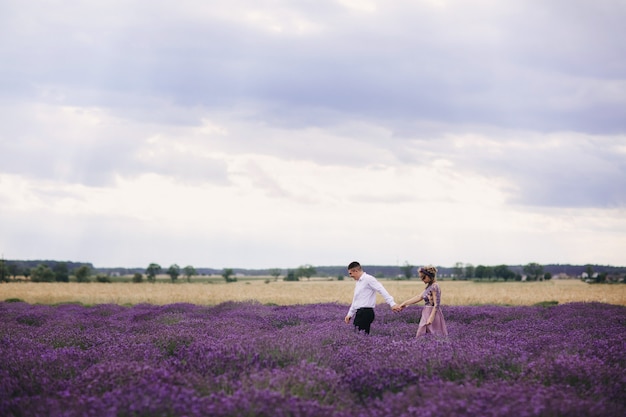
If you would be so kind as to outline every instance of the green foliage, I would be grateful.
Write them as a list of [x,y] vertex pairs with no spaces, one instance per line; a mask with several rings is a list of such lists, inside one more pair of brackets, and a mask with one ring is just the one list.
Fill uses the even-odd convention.
[[193,266],[189,265],[183,269],[184,274],[187,278],[187,282],[191,282],[191,277],[197,275],[197,271],[196,270]]
[[493,270],[495,277],[500,278],[501,278],[505,281],[516,278],[515,277],[515,273],[509,269],[507,265],[502,264],[494,267]]
[[146,269],[145,273],[147,277],[148,282],[154,283],[156,280],[156,275],[158,275],[161,271],[161,266],[155,263],[151,263]]
[[221,274],[224,279],[226,283],[236,282],[238,278],[234,277],[233,276],[234,272],[232,268],[225,268]]
[[596,273],[592,265],[585,265],[585,271],[580,278],[587,283],[606,283],[607,281],[608,273],[606,272]]
[[527,274],[527,280],[532,281],[543,280],[544,276],[544,271],[543,266],[537,263],[529,263],[523,267],[523,272]]
[[143,281],[143,274],[139,273],[135,273],[132,278],[132,282],[135,283],[142,283]]
[[550,307],[555,306],[559,304],[558,301],[554,300],[550,300],[548,301],[544,301],[537,303],[533,304],[536,306],[543,307]]
[[453,267],[453,279],[463,279],[464,277],[464,267],[462,262],[456,262],[454,266]]
[[402,272],[402,273],[407,280],[409,280],[413,275],[412,271],[414,266],[408,263],[408,261],[405,261],[405,264],[401,267],[400,268]]
[[621,280],[620,282],[619,276],[609,279],[609,275],[607,272],[595,273],[591,265],[587,265],[585,272],[581,275],[581,280],[587,283],[594,284],[596,283],[621,282],[624,283],[626,280]]
[[0,282],[8,282],[10,274],[9,269],[4,259],[0,259]]
[[60,282],[69,282],[69,271],[66,263],[62,262],[57,264],[54,267],[55,281]]
[[168,268],[167,273],[170,277],[173,283],[177,280],[181,273],[180,268],[177,264],[173,264]]
[[310,277],[316,274],[316,272],[315,268],[311,265],[305,265],[299,266],[295,273],[296,274],[298,278],[305,278],[310,279]]
[[299,281],[299,278],[295,271],[291,270],[289,270],[288,269],[287,274],[283,280],[285,281],[289,281],[293,282],[295,281]]
[[109,276],[108,275],[98,274],[96,277],[96,282],[101,283],[111,283],[111,280]]
[[269,275],[273,277],[274,279],[274,281],[278,281],[279,276],[281,275],[282,271],[280,268],[273,268],[269,270]]
[[49,267],[40,263],[31,273],[31,282],[54,282],[55,278],[55,274],[53,270]]
[[77,282],[82,283],[88,282],[90,281],[89,277],[91,273],[91,269],[88,266],[84,265],[76,269],[75,268],[74,274],[76,278]]
[[493,268],[489,266],[479,265],[475,267],[474,276],[475,278],[484,279],[488,279],[493,277],[494,276],[494,272]]
[[14,279],[19,275],[22,273],[22,269],[18,264],[14,263],[11,263],[8,265],[8,269],[10,274],[13,278]]

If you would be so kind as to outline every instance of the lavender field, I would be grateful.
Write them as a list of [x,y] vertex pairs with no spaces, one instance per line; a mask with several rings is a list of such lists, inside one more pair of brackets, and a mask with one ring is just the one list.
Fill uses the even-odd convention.
[[626,416],[626,307],[596,303],[575,303],[549,307],[443,306],[450,337],[414,339],[421,308],[417,306],[394,315],[385,305],[378,306],[370,337],[355,333],[343,321],[348,306],[333,304],[272,306],[250,303],[226,303],[210,307],[187,304],[119,306],[115,305],[63,305],[53,306],[0,302],[0,415],[9,416],[469,416]]

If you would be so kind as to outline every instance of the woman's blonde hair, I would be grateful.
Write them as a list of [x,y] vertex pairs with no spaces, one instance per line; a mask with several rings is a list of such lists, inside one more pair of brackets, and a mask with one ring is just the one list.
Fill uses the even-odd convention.
[[435,266],[431,265],[426,265],[428,266],[420,267],[418,271],[418,272],[427,276],[434,280],[435,279],[436,279],[437,272],[437,268]]

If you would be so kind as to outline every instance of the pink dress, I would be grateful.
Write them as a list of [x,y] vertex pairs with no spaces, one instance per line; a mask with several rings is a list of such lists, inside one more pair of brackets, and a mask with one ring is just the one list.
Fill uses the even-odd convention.
[[[445,321],[440,306],[441,291],[438,284],[434,283],[426,288],[424,292],[423,298],[425,302],[425,307],[423,308],[421,318],[417,332],[416,337],[424,336],[428,333],[438,336],[447,336],[448,333]],[[436,307],[436,312],[432,324],[426,327],[426,324],[432,312],[431,310]]]

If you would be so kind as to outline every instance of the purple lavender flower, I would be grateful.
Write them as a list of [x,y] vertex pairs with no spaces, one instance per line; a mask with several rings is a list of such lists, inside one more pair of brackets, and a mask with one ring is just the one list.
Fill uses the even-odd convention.
[[133,415],[240,416],[407,416],[411,415],[450,416],[626,416],[626,307],[595,303],[575,303],[550,307],[444,306],[450,336],[414,338],[420,313],[417,307],[396,315],[385,309],[377,309],[376,326],[369,338],[356,333],[342,321],[346,306],[337,304],[286,306],[266,306],[256,303],[226,303],[211,307],[187,304],[122,306],[112,305],[83,306],[79,305],[46,306],[0,302],[0,416],[44,415],[49,416],[129,416]]

